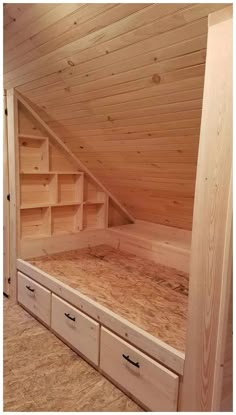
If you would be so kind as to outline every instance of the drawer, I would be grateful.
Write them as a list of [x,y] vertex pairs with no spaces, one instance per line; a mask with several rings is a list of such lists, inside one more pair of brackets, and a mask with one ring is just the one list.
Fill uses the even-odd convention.
[[51,328],[70,345],[96,365],[98,365],[99,347],[99,323],[88,317],[77,309],[55,295],[52,293],[52,305]]
[[147,408],[152,411],[177,411],[178,388],[179,380],[178,376],[156,362],[152,359],[106,329],[102,327],[101,332],[101,343],[100,366],[101,370],[117,383],[118,385],[129,393]]
[[51,292],[34,281],[30,278],[19,272],[18,273],[18,302],[22,305],[34,315],[48,326],[50,326],[51,296]]

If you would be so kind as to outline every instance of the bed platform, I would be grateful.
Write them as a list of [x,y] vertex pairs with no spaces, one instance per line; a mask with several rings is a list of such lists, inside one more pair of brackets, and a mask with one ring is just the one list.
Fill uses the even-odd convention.
[[105,245],[101,246],[70,251],[32,259],[28,262],[76,290],[101,304],[154,336],[162,340],[171,346],[184,352],[186,329],[186,321],[188,293],[188,276],[184,273],[171,268],[156,264],[151,261],[142,259],[134,255],[125,253]]
[[[188,273],[159,264],[104,244],[97,246],[37,257],[26,260],[17,259],[18,277],[18,302],[41,321],[55,334],[86,359],[147,410],[175,411],[177,407],[179,380],[183,374],[188,300]],[[163,390],[165,383],[167,389]]]

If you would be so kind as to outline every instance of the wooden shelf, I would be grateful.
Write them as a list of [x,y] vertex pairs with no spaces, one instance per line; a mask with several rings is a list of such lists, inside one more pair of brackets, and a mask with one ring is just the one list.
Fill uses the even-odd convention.
[[[21,239],[34,239],[57,235],[61,235],[80,232],[81,230],[99,229],[106,227],[107,206],[107,196],[89,177],[84,177],[84,173],[77,170],[73,171],[74,167],[57,148],[52,145],[47,137],[30,135],[31,134],[19,134],[20,172],[20,215]],[[61,166],[65,171],[59,170]]]
[[46,207],[39,207],[37,208],[33,208],[26,211],[25,210],[21,211],[20,218],[20,228],[21,238],[23,239],[27,238],[28,239],[33,238],[33,239],[42,237],[42,235],[46,236],[50,236],[51,232],[50,226],[51,222],[51,213],[50,208]]
[[84,181],[84,200],[87,201],[91,204],[90,201],[94,204],[96,202],[104,203],[106,199],[106,194],[98,188],[98,186],[93,183],[90,179],[86,177]]
[[93,201],[92,200],[90,201],[84,201],[83,204],[86,205],[93,205],[98,204],[96,205],[101,205],[105,203],[105,201],[95,201],[97,200]]
[[57,174],[64,175],[83,175],[83,172],[79,172],[67,171],[63,172],[55,171],[28,171],[24,170],[26,171],[20,171],[20,175],[24,175],[28,174],[32,175],[43,174],[59,175]]
[[35,175],[27,174],[21,176],[20,191],[20,201],[22,206],[28,206],[37,205],[42,206],[53,204],[57,202],[57,193],[56,179],[57,179],[55,175],[51,175],[47,173],[48,174],[39,174]]
[[34,208],[45,207],[55,207],[66,206],[81,205],[82,203],[83,202],[76,201],[74,202],[55,203],[53,204],[35,204],[23,205],[19,208],[22,210],[30,209]]
[[21,133],[17,135],[19,136],[17,137],[22,138],[26,138],[26,139],[28,138],[34,140],[46,140],[49,138],[45,136],[39,136],[27,134]]
[[104,202],[103,204],[98,203],[100,204],[86,204],[84,205],[83,214],[83,230],[88,230],[101,229],[105,227],[105,221],[106,215],[105,206]]
[[78,200],[82,202],[83,200],[83,176],[81,175],[75,174],[71,173],[73,174],[58,174],[58,203],[67,203],[69,204],[74,202]]
[[51,208],[51,222],[52,226],[51,230],[53,235],[63,234],[68,233],[74,233],[82,230],[82,206],[78,205],[69,205],[67,206],[57,206]]
[[40,173],[49,170],[49,165],[48,144],[48,138],[42,138],[36,139],[31,136],[21,135],[19,138],[19,165],[20,171],[32,171]]

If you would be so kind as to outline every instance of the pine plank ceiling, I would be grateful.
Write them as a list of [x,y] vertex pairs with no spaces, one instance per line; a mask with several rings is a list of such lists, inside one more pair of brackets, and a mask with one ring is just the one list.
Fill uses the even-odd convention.
[[127,4],[82,4],[78,3],[50,4],[32,4],[6,3],[4,7],[4,85],[6,89],[15,88],[32,103],[42,117],[67,145],[123,204],[135,218],[191,230],[198,145],[201,115],[207,35],[207,14],[227,6],[226,4],[140,4],[131,3]]

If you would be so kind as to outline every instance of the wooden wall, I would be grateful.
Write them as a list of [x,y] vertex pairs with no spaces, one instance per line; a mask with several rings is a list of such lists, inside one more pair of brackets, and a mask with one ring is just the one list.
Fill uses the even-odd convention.
[[226,6],[222,4],[76,4],[5,4],[4,9],[4,88],[15,87],[37,107],[41,116],[68,146],[136,218],[191,230],[203,88],[207,33],[207,17],[209,13]]

